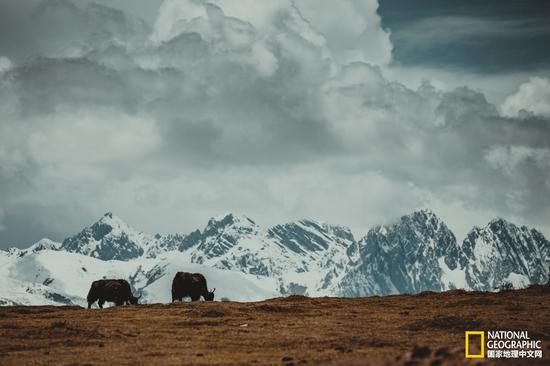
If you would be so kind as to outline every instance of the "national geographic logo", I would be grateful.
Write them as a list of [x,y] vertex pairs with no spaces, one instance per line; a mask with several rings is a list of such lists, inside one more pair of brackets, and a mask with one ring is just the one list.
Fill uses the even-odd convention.
[[[465,334],[465,357],[468,358],[484,358],[485,356],[484,348],[485,344],[485,336],[484,331],[466,331]],[[480,351],[481,352],[472,354],[470,345],[471,341],[470,337],[474,338],[475,337],[480,337],[479,344]]]
[[506,331],[501,330],[497,331],[465,331],[465,357],[470,359],[491,358],[543,358],[542,343],[540,340],[534,340],[530,338],[527,331]]

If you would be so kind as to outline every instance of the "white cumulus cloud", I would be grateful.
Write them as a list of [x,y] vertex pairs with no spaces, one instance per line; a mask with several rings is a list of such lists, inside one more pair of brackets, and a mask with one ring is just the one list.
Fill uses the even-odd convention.
[[550,117],[550,79],[545,77],[532,77],[530,80],[520,85],[518,91],[506,98],[501,108],[504,115],[514,117],[520,115],[522,111],[532,113],[539,116]]
[[[360,235],[368,228],[419,207],[440,208],[451,227],[462,230],[474,224],[472,217],[506,216],[536,225],[548,225],[550,214],[550,188],[547,183],[549,166],[543,163],[550,136],[550,124],[538,97],[545,94],[547,79],[535,79],[518,90],[517,107],[505,118],[482,92],[465,86],[443,92],[427,81],[414,88],[383,75],[393,50],[386,31],[380,25],[376,1],[313,2],[309,1],[165,0],[159,9],[157,20],[148,25],[122,11],[105,6],[47,0],[36,7],[25,7],[35,21],[22,32],[18,48],[5,55],[14,63],[0,75],[0,193],[4,215],[3,242],[27,244],[31,237],[53,236],[57,240],[110,209],[145,231],[185,232],[202,226],[206,218],[227,211],[243,212],[266,225],[307,216],[352,226]],[[73,34],[41,31],[53,19]],[[516,117],[522,108],[534,115]],[[63,25],[66,13],[74,15]]]

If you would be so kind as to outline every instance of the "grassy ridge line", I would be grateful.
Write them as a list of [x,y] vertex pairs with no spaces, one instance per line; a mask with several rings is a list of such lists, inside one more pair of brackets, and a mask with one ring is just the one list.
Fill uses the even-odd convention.
[[[176,365],[189,364],[240,365],[247,364],[270,365],[334,362],[400,362],[422,347],[428,347],[432,358],[439,349],[447,349],[450,355],[447,361],[458,358],[463,363],[464,330],[492,330],[507,329],[528,330],[531,336],[542,340],[544,345],[550,345],[550,287],[537,285],[527,289],[497,293],[466,292],[458,290],[440,293],[361,298],[311,298],[295,296],[250,303],[231,302],[156,304],[89,310],[78,307],[0,307],[0,360],[2,365],[114,364],[121,365]],[[394,361],[397,356],[403,357],[401,361]]]

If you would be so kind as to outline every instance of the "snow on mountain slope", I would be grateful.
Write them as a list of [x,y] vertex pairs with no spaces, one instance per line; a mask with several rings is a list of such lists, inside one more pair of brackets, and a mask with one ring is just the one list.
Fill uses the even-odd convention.
[[202,273],[206,277],[209,289],[216,289],[215,293],[216,299],[229,299],[235,301],[256,301],[279,296],[276,286],[276,281],[271,278],[251,275],[236,271],[224,270],[189,262],[187,256],[179,252],[169,252],[155,259],[148,259],[144,261],[134,261],[139,264],[131,279],[138,292],[142,292],[145,300],[149,302],[171,302],[171,283],[176,272],[181,271]]
[[216,299],[227,298],[240,301],[249,301],[274,297],[278,294],[275,281],[268,278],[260,278],[242,273],[218,269],[189,263],[186,256],[179,252],[169,252],[158,258],[140,258],[129,261],[104,261],[88,256],[62,251],[47,250],[18,257],[12,257],[0,267],[0,275],[3,291],[0,295],[0,304],[8,305],[21,304],[76,304],[85,306],[87,293],[92,281],[103,278],[124,278],[130,282],[136,294],[143,294],[142,303],[171,302],[171,281],[177,271],[201,272],[206,276],[210,288],[216,288]]
[[103,261],[90,257],[62,251],[44,251],[44,252],[27,255],[20,258],[7,268],[7,275],[8,277],[32,283],[38,283],[46,285],[50,288],[64,294],[70,294],[83,299],[86,297],[89,286],[93,280],[99,279],[104,277],[111,278],[118,278],[121,274],[125,276],[119,278],[127,278],[129,273],[134,271],[135,265],[129,262],[115,261]]
[[545,283],[548,279],[550,268],[550,243],[541,233],[534,229],[530,229],[524,226],[519,227],[503,219],[495,219],[483,228],[474,227],[467,235],[463,243],[462,248],[468,260],[467,264],[466,279],[471,288],[490,291],[506,282],[510,282],[516,287],[522,287],[530,283]]
[[144,255],[148,258],[154,258],[158,255],[165,252],[177,250],[180,248],[187,238],[187,236],[180,234],[169,234],[164,236],[157,234],[150,240],[145,243],[144,251],[145,251]]
[[62,244],[61,249],[65,251],[81,254],[104,260],[118,259],[119,260],[127,260],[139,257],[143,255],[147,244],[153,240],[151,236],[137,231],[129,226],[116,216],[111,213],[106,213],[100,220],[89,227],[84,228],[81,232],[64,240]]
[[43,238],[28,248],[26,249],[28,250],[25,251],[34,253],[46,250],[59,250],[61,246],[61,243],[53,241],[49,239],[45,238]]
[[187,238],[183,235],[179,234],[172,234],[164,236],[157,234],[153,236],[136,230],[128,225],[118,217],[109,212],[92,225],[85,228],[79,233],[64,240],[59,249],[70,252],[82,254],[104,260],[123,260],[125,261],[144,256],[152,258],[163,252],[177,250]]
[[3,291],[0,295],[0,306],[27,305],[69,305],[74,303],[66,296],[50,290],[47,286],[36,283],[31,283],[7,277],[2,277],[0,280],[0,287]]
[[502,219],[493,220],[485,228],[473,228],[460,246],[453,234],[439,218],[429,210],[422,210],[401,218],[400,222],[394,225],[377,227],[358,243],[361,247],[359,261],[353,266],[340,283],[338,293],[347,296],[381,295],[397,293],[415,293],[427,290],[438,291],[456,288],[491,291],[508,282],[512,283],[517,289],[533,283],[545,283],[548,279],[550,263],[550,244],[539,231],[525,227],[518,227]]
[[[51,248],[60,252],[70,252],[107,261],[119,260],[126,262],[140,261],[141,265],[139,271],[148,273],[149,278],[155,271],[161,272],[163,264],[161,257],[180,255],[182,261],[195,263],[204,267],[235,271],[256,276],[262,276],[263,281],[270,281],[276,284],[277,294],[288,294],[295,293],[315,295],[329,295],[333,286],[344,275],[349,259],[347,252],[355,242],[349,229],[341,226],[334,226],[309,220],[303,220],[273,227],[266,230],[261,228],[252,220],[244,216],[238,216],[230,213],[211,219],[202,231],[197,230],[187,235],[148,235],[135,230],[111,213],[107,213],[94,224]],[[23,257],[34,252],[31,249],[12,253]],[[78,268],[72,268],[73,273],[79,273]],[[266,292],[257,289],[256,293],[263,294]],[[123,262],[118,268],[126,267]],[[157,261],[147,261],[155,257]],[[60,292],[65,289],[57,288]],[[60,273],[58,278],[64,277]]]
[[440,291],[452,288],[456,288],[464,284],[461,265],[465,260],[454,235],[442,221],[432,212],[428,210],[422,210],[402,217],[397,224],[386,226],[380,226],[369,231],[366,237],[361,240],[360,261],[346,275],[341,281],[339,293],[346,296],[360,296],[377,294],[385,295],[399,293],[415,293],[427,290]]
[[[25,249],[11,248],[4,252],[5,255],[10,256],[24,256],[28,254],[35,253],[45,250],[59,250],[61,246],[61,243],[53,241],[47,238],[43,238],[34,244],[29,247]],[[2,254],[2,251],[0,251],[0,254]],[[1,261],[1,256],[0,259]]]
[[197,239],[197,244],[189,253],[193,262],[198,263],[204,263],[213,258],[219,258],[223,257],[242,240],[257,236],[260,229],[256,223],[250,219],[244,216],[240,217],[232,214],[227,214],[209,220],[207,225],[200,235]]
[[328,294],[328,289],[334,280],[340,277],[349,260],[345,251],[355,241],[349,229],[318,223],[312,220],[303,220],[273,227],[264,231],[250,218],[228,214],[210,220],[198,239],[198,244],[186,251],[193,262],[224,269],[236,270],[241,272],[274,278],[278,281],[281,294],[296,293],[313,295]]
[[25,250],[13,248],[0,252],[0,284],[6,289],[0,296],[0,304],[30,304],[69,303],[83,304],[91,281],[104,277],[126,278],[146,302],[170,302],[170,284],[175,272],[182,270],[200,272],[206,275],[211,287],[216,287],[217,298],[224,297],[234,300],[258,300],[281,295],[302,294],[313,296],[357,296],[420,292],[426,290],[440,291],[455,288],[490,290],[510,281],[516,288],[547,281],[550,263],[550,244],[539,231],[525,227],[518,227],[501,219],[494,220],[483,228],[474,228],[460,245],[442,220],[429,210],[421,210],[402,217],[396,224],[376,227],[357,242],[348,228],[309,220],[301,220],[264,229],[248,217],[229,214],[210,219],[203,230],[196,230],[188,234],[149,235],[135,230],[109,212],[94,224],[60,243],[43,239]]

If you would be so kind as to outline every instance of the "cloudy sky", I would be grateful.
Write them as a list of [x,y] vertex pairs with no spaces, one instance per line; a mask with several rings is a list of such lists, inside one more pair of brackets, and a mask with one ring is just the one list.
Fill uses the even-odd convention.
[[28,245],[45,236],[59,241],[93,222],[105,212],[112,211],[136,228],[152,233],[185,232],[204,226],[208,218],[228,211],[245,214],[265,226],[306,217],[350,226],[358,237],[375,225],[389,223],[418,208],[430,208],[443,218],[461,239],[474,224],[481,225],[498,216],[550,232],[550,3],[542,1],[416,1],[413,8],[408,1],[329,0],[95,0],[0,0],[0,247]]

